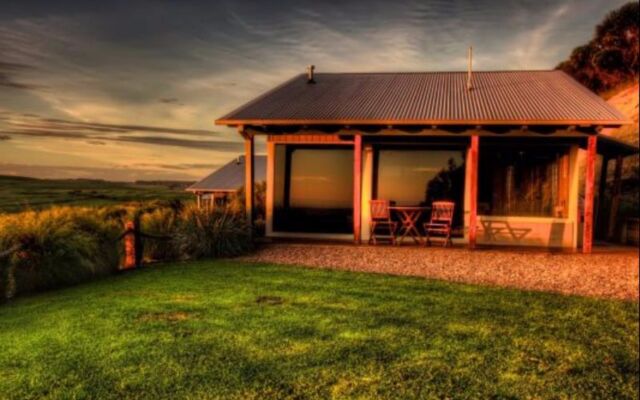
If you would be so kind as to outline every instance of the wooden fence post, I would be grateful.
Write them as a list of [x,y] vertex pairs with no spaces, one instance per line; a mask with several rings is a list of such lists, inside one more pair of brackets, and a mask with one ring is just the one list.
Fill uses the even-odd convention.
[[125,258],[123,268],[124,270],[136,268],[136,250],[135,225],[133,221],[127,221],[125,224],[124,245],[125,251]]

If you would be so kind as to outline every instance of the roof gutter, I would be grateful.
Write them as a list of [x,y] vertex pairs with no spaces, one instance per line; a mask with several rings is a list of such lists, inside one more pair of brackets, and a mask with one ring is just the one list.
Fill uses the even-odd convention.
[[341,125],[380,125],[384,126],[395,125],[422,125],[426,126],[441,125],[447,126],[454,125],[472,126],[483,125],[514,125],[518,126],[527,125],[570,126],[570,125],[619,127],[625,125],[629,125],[634,122],[628,119],[624,120],[541,120],[320,120],[298,119],[286,119],[282,120],[274,119],[257,119],[253,120],[249,119],[242,120],[228,119],[223,118],[215,121],[216,125],[236,126],[240,127],[245,126],[284,126],[303,125],[312,126]]

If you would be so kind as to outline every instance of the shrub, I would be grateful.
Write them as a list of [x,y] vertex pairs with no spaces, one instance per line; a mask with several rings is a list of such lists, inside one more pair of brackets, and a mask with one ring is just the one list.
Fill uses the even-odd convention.
[[250,250],[252,246],[250,229],[242,213],[236,213],[228,211],[200,209],[192,205],[185,208],[182,212],[175,236],[177,249],[183,258],[192,259],[207,257],[227,257],[240,255]]

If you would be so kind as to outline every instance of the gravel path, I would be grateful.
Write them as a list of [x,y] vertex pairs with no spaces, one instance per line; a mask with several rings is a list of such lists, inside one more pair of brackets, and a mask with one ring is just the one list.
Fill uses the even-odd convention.
[[358,246],[326,244],[305,244],[280,243],[261,246],[254,254],[241,258],[246,261],[302,265],[311,267],[330,268],[358,271],[417,276],[460,282],[493,285],[598,297],[631,300],[637,301],[639,297],[639,260],[638,251],[630,250],[600,251],[590,255],[567,253],[553,253],[529,250],[481,250],[471,251],[461,248],[448,249],[438,248],[375,246]]

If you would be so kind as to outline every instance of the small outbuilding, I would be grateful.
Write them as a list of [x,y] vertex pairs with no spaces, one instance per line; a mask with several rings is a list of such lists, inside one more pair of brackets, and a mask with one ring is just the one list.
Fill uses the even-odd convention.
[[[220,206],[226,204],[230,195],[235,194],[244,187],[245,181],[245,156],[241,155],[226,164],[201,180],[195,183],[185,190],[192,192],[196,196],[198,207],[211,207]],[[266,166],[267,156],[256,155],[254,158],[255,168],[254,182],[261,182],[266,180]]]

